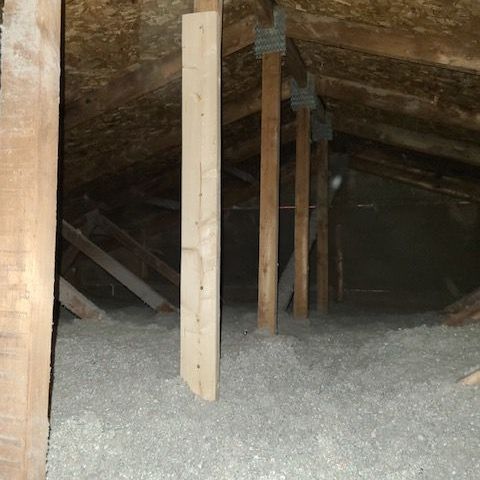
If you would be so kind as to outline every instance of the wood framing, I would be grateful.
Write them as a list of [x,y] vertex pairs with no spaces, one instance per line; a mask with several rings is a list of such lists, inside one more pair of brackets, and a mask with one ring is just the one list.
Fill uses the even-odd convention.
[[[88,121],[95,117],[145,95],[162,87],[173,81],[180,79],[182,67],[181,53],[174,53],[165,58],[141,64],[112,80],[106,85],[69,103],[66,107],[65,124],[66,128],[72,128]],[[251,15],[225,28],[223,39],[223,56],[226,57],[252,44],[254,40],[255,17]]]
[[180,277],[179,273],[165,262],[159,258],[138,242],[126,232],[102,214],[97,212],[95,219],[97,223],[101,226],[120,243],[134,255],[147,265],[156,271],[160,275],[171,283],[176,286],[180,286]]
[[336,47],[360,51],[365,53],[423,64],[427,64],[476,74],[480,74],[480,56],[478,44],[468,38],[462,38],[409,32],[404,30],[396,30],[356,23],[329,17],[322,17],[291,8],[285,8],[287,21],[287,35],[294,39],[316,42]]
[[296,167],[295,190],[295,233],[294,238],[295,264],[294,306],[293,310],[295,318],[304,319],[308,317],[309,289],[309,235],[310,171],[310,109],[303,107],[297,113]]
[[445,138],[433,134],[410,130],[383,123],[375,123],[368,119],[351,119],[335,116],[333,122],[335,130],[352,135],[395,146],[431,155],[448,158],[472,165],[476,166],[480,166],[480,145],[472,142],[465,142],[451,138]]
[[328,140],[321,140],[316,147],[315,159],[317,165],[317,259],[316,263],[317,269],[317,311],[320,313],[328,313],[329,299],[329,253],[328,230],[328,210],[329,206],[328,193]]
[[59,0],[4,0],[1,46],[0,137],[0,261],[1,265],[0,326],[0,478],[10,480],[45,479],[48,430],[48,410],[52,324],[54,293],[54,259],[55,249],[60,60],[60,26],[61,6]]
[[106,313],[97,306],[62,277],[59,277],[59,300],[62,306],[81,319],[85,319],[100,320],[106,317]]
[[280,129],[281,67],[281,53],[269,53],[263,55],[262,64],[262,110],[261,133],[261,163],[260,196],[259,266],[258,287],[258,327],[262,330],[267,330],[273,335],[277,330],[277,290],[278,268],[279,188]]
[[74,228],[63,220],[62,225],[62,234],[65,239],[74,246],[128,289],[142,300],[146,304],[156,311],[171,311],[176,309],[169,302],[137,276],[131,272],[107,253],[83,235],[81,231]]
[[333,77],[319,76],[316,81],[316,87],[318,95],[340,101],[363,105],[373,108],[401,114],[430,121],[476,131],[480,131],[480,115],[476,109],[469,110],[453,105],[449,105],[438,101],[434,98],[420,97],[397,91],[379,88],[369,85]]
[[396,155],[390,152],[384,152],[380,149],[369,148],[359,152],[350,157],[349,167],[355,170],[393,180],[413,186],[421,189],[470,201],[480,203],[480,185],[476,182],[467,178],[458,178],[446,175],[440,175],[433,169],[429,169],[419,161],[414,164],[406,163],[404,159],[401,155]]
[[[206,400],[213,401],[218,398],[220,351],[220,231],[221,213],[220,196],[221,166],[221,59],[222,1],[212,2],[206,0],[194,3],[199,12],[183,16],[182,31],[183,67],[182,102],[182,244],[181,279],[181,375],[194,393]],[[203,11],[214,6],[215,10]]]
[[344,257],[343,250],[342,227],[341,223],[335,226],[335,259],[336,281],[336,301],[340,303],[344,301]]

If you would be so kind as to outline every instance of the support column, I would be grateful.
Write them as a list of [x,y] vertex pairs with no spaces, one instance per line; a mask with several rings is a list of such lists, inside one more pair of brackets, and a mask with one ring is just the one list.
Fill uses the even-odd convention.
[[279,219],[279,176],[280,142],[281,70],[281,53],[264,53],[262,61],[262,110],[261,133],[261,167],[260,190],[259,261],[258,294],[258,328],[264,330],[268,330],[273,336],[277,332],[277,293],[278,271],[278,241]]
[[195,13],[183,16],[182,35],[183,65],[182,93],[183,97],[182,128],[183,132],[182,147],[182,247],[181,274],[181,375],[194,393],[206,400],[212,401],[218,399],[220,335],[220,232],[221,210],[220,206],[221,132],[221,62],[222,0],[195,0]]
[[48,430],[48,410],[53,301],[56,212],[60,61],[59,57],[61,4],[59,0],[4,0],[1,46],[0,137],[0,425],[0,478],[12,480],[45,479]]
[[329,255],[328,234],[328,141],[323,139],[318,142],[316,153],[316,160],[318,163],[317,186],[317,288],[317,311],[320,313],[328,313],[329,297],[328,285],[329,285],[328,271],[329,264],[328,259]]
[[310,189],[310,109],[306,107],[301,107],[297,113],[296,165],[295,196],[295,271],[294,300],[294,317],[300,319],[304,319],[308,317],[308,308],[309,298],[308,294],[309,284],[309,211]]

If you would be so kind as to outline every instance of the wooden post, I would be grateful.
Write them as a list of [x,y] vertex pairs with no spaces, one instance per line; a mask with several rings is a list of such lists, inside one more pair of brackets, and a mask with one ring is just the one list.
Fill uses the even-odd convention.
[[262,63],[262,110],[261,133],[261,160],[259,258],[258,297],[258,329],[269,331],[273,336],[277,330],[277,291],[278,269],[278,236],[279,214],[279,166],[280,144],[280,109],[281,87],[281,53],[264,53]]
[[0,478],[10,480],[45,479],[48,430],[48,409],[53,302],[56,213],[60,58],[60,0],[4,0],[3,5],[3,22],[1,44],[0,137],[0,425]]
[[310,185],[310,108],[302,107],[297,113],[296,167],[295,196],[295,256],[295,275],[294,298],[294,317],[300,319],[304,319],[308,317],[308,308],[309,298],[308,294],[309,284],[309,221]]
[[336,279],[336,301],[340,303],[344,301],[344,259],[343,250],[342,229],[342,225],[337,223],[335,231],[335,251]]
[[329,283],[328,274],[328,256],[329,252],[328,239],[328,147],[328,140],[322,140],[317,144],[316,160],[318,163],[317,186],[317,282],[317,310],[321,313],[328,313],[328,287]]
[[220,233],[221,211],[220,199],[221,161],[221,63],[222,1],[195,0],[195,13],[184,15],[182,29],[183,68],[182,157],[182,248],[181,271],[181,375],[194,393],[206,400],[213,401],[218,399],[220,334]]

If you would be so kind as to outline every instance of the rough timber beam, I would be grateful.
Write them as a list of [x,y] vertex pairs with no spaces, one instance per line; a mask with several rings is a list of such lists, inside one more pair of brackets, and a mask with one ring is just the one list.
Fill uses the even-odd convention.
[[277,331],[278,244],[279,212],[280,133],[281,97],[281,52],[265,53],[262,59],[262,110],[261,133],[260,200],[259,241],[258,300],[258,327],[262,330],[266,330],[273,336]]
[[[288,73],[297,81],[298,85],[302,87],[306,85],[307,81],[307,69],[305,64],[295,43],[291,38],[287,38],[287,49],[285,62],[285,66]],[[256,14],[259,24],[263,26],[268,26],[272,24],[273,20],[273,10],[276,4],[276,2],[272,0],[254,0]]]
[[310,142],[311,134],[310,121],[311,113],[310,109],[306,107],[301,107],[297,113],[296,164],[295,187],[295,222],[294,245],[295,269],[294,302],[293,309],[294,317],[298,319],[304,319],[308,318],[309,292],[309,232],[310,200],[310,155],[311,147]]
[[480,42],[466,38],[437,36],[383,28],[326,17],[314,15],[291,8],[285,8],[287,19],[287,36],[295,39],[314,42],[341,48],[359,51],[374,55],[461,71],[469,73],[480,74]]
[[91,301],[76,289],[66,280],[62,277],[59,278],[59,300],[62,306],[63,306],[68,310],[81,319],[85,319],[100,320],[106,317],[106,313],[98,307]]
[[405,163],[404,159],[400,156],[384,152],[378,149],[367,149],[357,153],[350,158],[349,167],[355,170],[407,184],[412,186],[433,192],[450,196],[474,202],[480,203],[480,187],[477,182],[450,176],[438,176],[437,172],[428,169],[418,163],[413,166]]
[[1,2],[3,24],[1,34],[0,149],[0,262],[1,266],[0,299],[0,478],[9,480],[44,479],[46,472],[46,459],[48,432],[48,410],[54,289],[59,103],[61,2],[57,0],[6,0]]
[[179,273],[162,260],[152,253],[145,247],[138,242],[125,231],[123,230],[117,225],[99,212],[96,213],[95,218],[96,222],[110,233],[114,238],[144,263],[156,271],[160,275],[177,287],[180,285],[180,277]]
[[398,113],[405,115],[471,130],[480,131],[480,113],[478,109],[466,110],[454,105],[439,104],[432,98],[419,97],[396,91],[383,89],[364,84],[332,77],[317,76],[316,87],[318,95],[346,102],[363,105],[373,108]]
[[347,119],[334,116],[333,126],[335,130],[352,135],[382,143],[399,147],[427,154],[451,159],[468,164],[476,166],[480,166],[480,144],[469,143],[453,139],[449,139],[433,134],[419,132],[381,123],[374,123],[367,119]]
[[222,13],[223,0],[196,0],[195,13],[183,16],[182,29],[182,72],[182,206],[181,273],[181,318],[180,339],[181,349],[180,368],[181,376],[196,395],[208,401],[217,400],[219,384],[220,346],[220,244],[221,200],[220,196],[221,170],[221,59]]
[[77,248],[84,254],[141,299],[146,304],[156,311],[176,310],[171,304],[142,280],[132,273],[116,260],[88,239],[80,232],[63,220],[62,229],[62,234],[65,239]]
[[[171,81],[181,79],[181,53],[173,53],[168,57],[142,64],[130,69],[125,73],[112,80],[106,85],[66,105],[65,120],[65,128],[72,128],[108,111],[165,86]],[[254,30],[255,20],[254,16],[248,16],[240,21],[225,28],[223,39],[223,57],[226,57],[252,44],[254,40]]]

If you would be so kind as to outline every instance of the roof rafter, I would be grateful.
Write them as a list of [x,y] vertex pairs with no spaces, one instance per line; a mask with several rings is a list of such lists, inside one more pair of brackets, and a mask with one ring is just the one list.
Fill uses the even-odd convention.
[[316,42],[336,47],[359,51],[369,54],[456,70],[469,73],[480,74],[480,42],[466,38],[450,37],[428,34],[412,33],[402,30],[394,30],[341,20],[334,18],[314,15],[291,8],[284,8],[287,16],[287,36],[297,40]]

